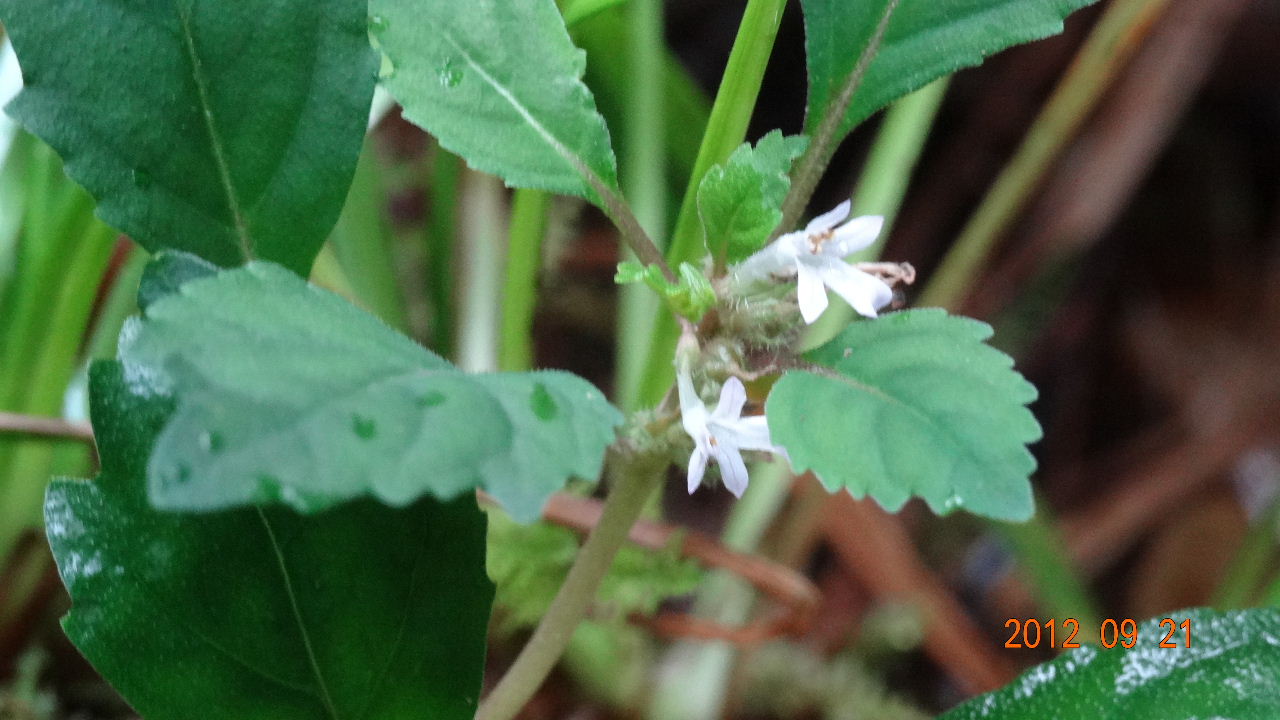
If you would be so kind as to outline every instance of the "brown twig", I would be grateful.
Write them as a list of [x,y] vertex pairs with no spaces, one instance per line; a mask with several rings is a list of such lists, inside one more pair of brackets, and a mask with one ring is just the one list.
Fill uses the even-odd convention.
[[[655,551],[665,550],[678,540],[682,557],[695,560],[706,567],[728,571],[747,581],[776,603],[775,609],[743,627],[729,627],[683,613],[663,612],[653,617],[631,616],[631,621],[663,636],[725,641],[738,645],[752,645],[785,635],[801,635],[808,629],[819,603],[819,593],[812,583],[799,573],[758,556],[732,551],[708,536],[669,524],[641,519],[631,530],[630,541],[640,547]],[[590,531],[598,521],[602,511],[602,504],[595,500],[562,493],[553,496],[544,509],[543,517],[549,522],[583,533]],[[493,499],[484,493],[478,493],[482,503],[493,504]]]
[[71,422],[58,418],[36,416],[6,412],[0,412],[0,434],[13,434],[76,440],[89,443],[93,443],[93,429],[88,423]]

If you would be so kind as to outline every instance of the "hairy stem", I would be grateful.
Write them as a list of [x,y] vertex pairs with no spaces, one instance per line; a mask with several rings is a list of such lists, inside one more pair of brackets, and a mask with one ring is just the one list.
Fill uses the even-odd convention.
[[[677,219],[667,257],[674,264],[698,260],[702,253],[702,236],[696,201],[697,190],[705,174],[713,166],[724,161],[744,139],[785,6],[785,0],[749,0],[721,82]],[[660,400],[673,381],[673,370],[670,361],[680,331],[671,313],[660,312],[655,327],[639,399],[640,404],[653,404]]]
[[512,666],[480,705],[474,720],[512,720],[537,690],[561,657],[594,598],[596,591],[650,496],[665,476],[665,465],[650,463],[633,463],[624,460],[616,464],[612,486],[605,501],[601,517],[580,550],[564,582],[532,636]]
[[842,128],[849,106],[879,48],[899,0],[889,0],[872,35],[868,40],[852,71],[842,84],[837,95],[828,105],[816,127],[810,134],[810,143],[793,170],[791,177],[792,185],[782,206],[783,218],[771,237],[776,238],[796,224],[843,137]]

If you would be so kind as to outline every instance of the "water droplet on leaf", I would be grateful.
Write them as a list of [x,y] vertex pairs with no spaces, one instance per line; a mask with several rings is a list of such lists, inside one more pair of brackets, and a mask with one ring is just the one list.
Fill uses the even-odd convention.
[[965,502],[958,494],[953,494],[944,501],[943,506],[944,512],[950,512],[962,508]]
[[208,431],[203,433],[199,437],[199,444],[202,450],[211,454],[217,454],[225,447],[225,441],[222,435],[215,431]]
[[449,88],[456,88],[462,82],[462,70],[456,67],[454,59],[447,59],[443,65],[438,70],[438,76],[442,85]]
[[355,413],[352,417],[352,430],[360,439],[367,440],[374,438],[377,433],[376,421],[372,419]]
[[537,417],[543,420],[552,420],[558,415],[558,406],[554,399],[546,388],[542,383],[535,383],[533,391],[530,400],[532,410]]
[[377,14],[369,17],[368,24],[369,30],[372,34],[377,35],[387,30],[389,26],[387,19],[383,15]]
[[418,403],[419,407],[427,408],[439,406],[445,402],[447,398],[441,393],[436,391],[432,391],[418,398]]
[[255,478],[257,486],[257,490],[253,497],[256,503],[263,504],[275,503],[281,501],[281,492],[280,481],[273,475],[266,473],[261,473]]

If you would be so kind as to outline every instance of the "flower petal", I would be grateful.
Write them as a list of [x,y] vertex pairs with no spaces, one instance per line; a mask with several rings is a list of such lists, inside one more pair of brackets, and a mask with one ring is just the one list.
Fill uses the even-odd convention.
[[832,260],[823,264],[818,271],[823,282],[844,299],[855,311],[864,316],[872,318],[877,317],[877,311],[889,303],[893,296],[892,289],[880,279],[861,271],[842,261]]
[[831,229],[848,217],[852,206],[851,200],[845,200],[833,209],[814,218],[806,225],[804,235],[810,235],[819,234]]
[[685,430],[695,441],[706,434],[706,426],[709,414],[703,402],[694,388],[690,373],[684,369],[679,369],[677,373],[677,386],[681,412],[681,421]]
[[723,385],[717,407],[710,415],[709,421],[723,423],[729,421],[736,421],[740,416],[747,399],[745,388],[741,380],[736,377],[729,377]]
[[873,243],[882,231],[885,219],[881,216],[860,216],[846,223],[835,230],[833,238],[824,248],[827,254],[835,255],[843,258],[867,247]]
[[716,437],[741,449],[764,451],[772,451],[776,449],[771,440],[766,418],[762,415],[742,417],[730,423],[721,423],[716,425],[715,430]]
[[819,318],[828,305],[828,300],[823,283],[823,278],[818,269],[806,262],[797,262],[797,300],[802,317],[806,324],[811,324]]
[[794,273],[795,242],[792,233],[781,237],[750,256],[734,267],[732,271],[737,280],[742,283],[747,283],[768,281],[774,276],[786,277]]
[[701,447],[695,447],[690,456],[687,475],[688,489],[689,494],[694,493],[697,488],[701,485],[708,459],[708,456]]
[[738,448],[729,443],[720,442],[712,446],[712,453],[720,467],[725,487],[737,497],[741,498],[747,487],[749,477],[745,463]]

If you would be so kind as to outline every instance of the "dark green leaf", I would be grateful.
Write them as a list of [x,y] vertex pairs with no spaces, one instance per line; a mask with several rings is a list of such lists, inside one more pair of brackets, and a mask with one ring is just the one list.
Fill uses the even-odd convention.
[[192,254],[176,251],[167,251],[157,254],[145,267],[138,291],[138,308],[144,311],[154,302],[177,292],[183,284],[192,280],[214,275],[218,272],[218,267]]
[[[1137,625],[1138,641],[1131,650],[1117,643],[1110,651],[1090,644],[1029,670],[1005,688],[976,697],[942,716],[939,720],[1163,720],[1199,718],[1229,718],[1233,720],[1272,720],[1280,716],[1280,609],[1268,608],[1220,613],[1205,609],[1185,610],[1169,614],[1175,629],[1170,641],[1178,647],[1158,647],[1170,630],[1170,623],[1156,617]],[[1097,642],[1097,628],[1081,629],[1077,643]],[[1182,620],[1191,620],[1191,646],[1186,648]]]
[[[880,108],[935,79],[965,67],[980,65],[985,57],[1012,46],[1061,33],[1063,17],[1097,0],[901,0],[893,13],[879,49],[856,90],[841,127],[841,136]],[[809,78],[808,125],[815,125],[853,72],[891,0],[801,0],[805,18]]]
[[725,164],[713,167],[705,175],[698,189],[697,202],[708,250],[718,262],[738,262],[760,249],[782,218],[781,205],[790,187],[788,174],[793,160],[801,154],[807,145],[807,138],[801,136],[785,137],[775,130],[761,138],[755,147],[745,143],[734,151]]
[[373,35],[394,69],[383,82],[404,108],[406,117],[438,138],[442,145],[465,159],[473,168],[502,177],[510,186],[543,189],[597,200],[600,189],[617,190],[616,165],[607,128],[587,87],[580,81],[585,68],[585,54],[573,46],[554,0],[523,0],[519,2],[420,2],[416,0],[370,0]]
[[137,0],[127,3],[84,2],[80,0],[0,0],[0,13],[22,63],[26,87],[7,111],[64,156],[68,173],[98,200],[100,217],[153,251],[178,247],[221,265],[234,265],[251,256],[272,259],[305,274],[342,206],[364,133],[378,59],[368,46],[365,4],[357,0],[238,0],[234,2],[196,2],[192,0]]
[[148,468],[150,496],[157,508],[205,511],[278,499],[303,512],[314,512],[365,494],[393,505],[407,505],[425,494],[445,500],[481,487],[489,491],[511,514],[524,521],[535,519],[547,497],[573,476],[594,480],[621,416],[590,383],[563,371],[466,375],[336,295],[315,287],[273,265],[259,262],[183,285],[178,293],[158,300],[123,334],[120,358],[132,372],[162,377],[178,397],[178,408],[158,440]]
[[160,514],[147,505],[144,471],[151,446],[173,405],[144,380],[114,363],[100,363],[92,371],[93,416],[104,468],[96,482],[59,480],[48,490],[46,517],[50,543],[75,605],[64,623],[68,635],[95,667],[149,720],[314,720],[319,717],[394,720],[423,717],[468,720],[474,715],[483,667],[486,630],[493,589],[484,572],[485,520],[471,497],[444,504],[428,498],[398,510],[365,499],[307,518],[285,509],[244,509],[204,515]]
[[807,356],[813,362],[833,369],[834,373],[788,372],[773,388],[765,408],[773,441],[786,448],[796,471],[812,469],[830,491],[846,488],[856,497],[870,495],[889,510],[898,510],[912,494],[922,497],[936,513],[946,513],[961,508],[996,519],[1025,521],[1034,511],[1028,478],[1036,463],[1024,445],[1040,438],[1040,427],[1025,405],[1036,398],[1036,390],[1012,369],[1012,359],[982,342],[992,334],[988,325],[966,318],[950,316],[938,308],[889,313],[876,320],[855,322],[838,337]]

